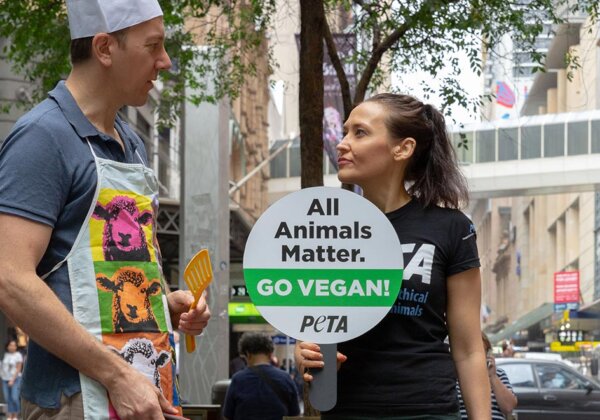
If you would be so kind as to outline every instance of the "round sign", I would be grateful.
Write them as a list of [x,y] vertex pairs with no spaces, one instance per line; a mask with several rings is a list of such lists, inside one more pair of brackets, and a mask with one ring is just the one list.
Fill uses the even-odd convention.
[[243,263],[244,278],[249,295],[260,313],[270,324],[282,332],[297,339],[322,344],[338,343],[360,336],[373,327],[385,316],[395,301],[400,289],[403,271],[403,260],[400,242],[388,218],[370,202],[357,194],[339,188],[315,187],[289,194],[269,207],[254,225],[246,244]]

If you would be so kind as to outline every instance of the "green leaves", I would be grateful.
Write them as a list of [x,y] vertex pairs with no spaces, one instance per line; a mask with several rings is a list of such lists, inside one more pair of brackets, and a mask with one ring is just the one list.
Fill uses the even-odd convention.
[[[235,99],[238,95],[245,78],[256,74],[256,56],[263,54],[271,58],[271,53],[264,41],[265,32],[270,25],[275,8],[275,0],[224,1],[220,0],[161,0],[167,32],[166,47],[174,65],[170,72],[160,74],[165,85],[159,107],[159,122],[164,125],[171,125],[180,111],[184,98],[194,103],[205,101],[214,102],[224,97]],[[0,1],[0,36],[8,40],[4,53],[14,72],[33,84],[31,103],[22,103],[23,106],[30,106],[44,98],[57,82],[67,76],[70,70],[69,53],[70,37],[64,0],[26,0],[22,1]],[[2,103],[2,108],[10,109],[10,103]],[[211,81],[211,89],[207,84],[207,80]],[[193,90],[194,94],[186,94]]]

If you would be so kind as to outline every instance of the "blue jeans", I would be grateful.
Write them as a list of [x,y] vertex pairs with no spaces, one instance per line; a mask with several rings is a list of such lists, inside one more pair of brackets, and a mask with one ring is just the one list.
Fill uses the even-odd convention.
[[20,413],[20,393],[21,377],[18,377],[15,381],[11,388],[8,384],[9,381],[2,380],[3,395],[7,403],[7,409],[8,413]]

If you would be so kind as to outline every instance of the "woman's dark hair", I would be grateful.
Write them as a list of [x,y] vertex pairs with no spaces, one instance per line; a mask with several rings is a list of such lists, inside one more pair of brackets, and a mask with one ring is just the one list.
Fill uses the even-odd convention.
[[[81,38],[71,40],[70,47],[70,56],[72,65],[84,62],[91,58],[91,53],[93,36],[89,37]],[[116,38],[119,46],[123,47],[126,38],[126,34],[127,28],[110,33],[110,34]]]
[[271,337],[266,334],[262,333],[252,332],[245,332],[241,337],[238,343],[238,349],[239,353],[243,355],[250,354],[261,354],[270,355],[274,350],[274,346]]
[[424,206],[437,205],[452,208],[457,208],[468,205],[468,190],[467,183],[458,165],[455,151],[451,143],[446,127],[444,116],[433,106],[426,104],[409,95],[385,93],[368,98],[365,102],[374,102],[384,107],[388,112],[385,122],[387,128],[392,138],[398,140],[410,137],[415,139],[416,145],[413,155],[408,163],[405,174],[405,180],[412,184],[406,189],[410,195],[418,199]]

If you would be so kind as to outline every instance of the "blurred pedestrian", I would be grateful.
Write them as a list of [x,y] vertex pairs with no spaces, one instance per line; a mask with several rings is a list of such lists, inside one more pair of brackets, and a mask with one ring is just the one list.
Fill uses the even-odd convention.
[[231,377],[236,373],[246,368],[247,364],[245,359],[242,355],[238,355],[230,361],[229,368],[229,376]]
[[284,416],[296,416],[300,413],[296,388],[289,375],[271,363],[274,347],[271,337],[262,333],[246,332],[241,337],[238,344],[239,352],[247,359],[248,367],[233,376],[226,395],[223,411],[224,417],[229,420],[280,420]]
[[[386,214],[400,239],[405,262],[404,280],[394,306],[379,324],[363,335],[338,345],[338,375],[337,404],[330,412],[320,414],[322,419],[395,419],[408,416],[431,419],[460,419],[455,383],[458,375],[471,419],[489,419],[490,407],[484,352],[480,337],[481,283],[475,226],[459,209],[468,202],[468,189],[456,158],[443,116],[437,109],[410,96],[385,93],[373,96],[354,108],[344,125],[344,137],[338,148],[339,181],[360,185],[365,197]],[[296,345],[296,360],[300,370],[323,367],[319,345],[303,342]],[[305,380],[312,380],[310,373],[304,373]]]
[[16,340],[9,340],[5,347],[6,351],[2,359],[0,373],[4,398],[7,403],[7,420],[17,420],[20,413],[20,394],[21,374],[23,362],[23,358],[21,353],[17,351],[18,349]]
[[511,342],[507,341],[504,341],[502,344],[502,357],[513,357],[515,353],[514,349]]
[[[482,332],[482,338],[487,357],[488,375],[491,388],[491,398],[492,420],[506,420],[516,407],[518,402],[511,385],[508,377],[504,370],[496,366],[491,344],[485,333]],[[461,394],[460,385],[457,384],[461,415],[462,420],[468,420],[466,409]]]

